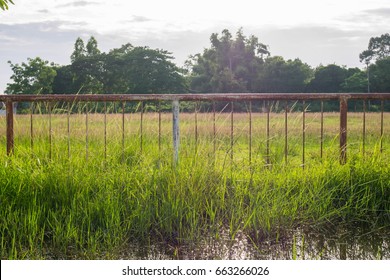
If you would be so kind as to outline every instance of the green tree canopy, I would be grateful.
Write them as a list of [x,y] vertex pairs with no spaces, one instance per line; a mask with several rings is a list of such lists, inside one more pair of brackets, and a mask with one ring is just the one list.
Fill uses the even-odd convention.
[[192,90],[196,92],[253,92],[258,71],[261,66],[264,57],[269,55],[268,46],[259,42],[258,38],[252,35],[248,38],[243,35],[242,28],[237,32],[235,39],[226,28],[221,35],[214,33],[210,36],[211,47],[204,50],[202,54],[197,54],[193,56],[187,61],[187,65],[190,69],[190,85]]
[[118,49],[111,50],[108,54],[104,56],[104,75],[105,91],[113,93],[177,93],[185,91],[185,79],[175,64],[170,61],[173,58],[169,52],[163,50],[153,49],[146,47],[133,47],[130,43]]
[[342,85],[345,80],[349,75],[347,69],[334,64],[331,64],[326,66],[320,66],[315,69],[314,77],[308,85],[308,91],[312,92],[323,93],[337,93],[342,91]]
[[378,60],[377,60],[375,64],[370,65],[369,69],[370,77],[370,87],[372,92],[390,92],[390,57],[388,57]]
[[362,52],[359,56],[361,62],[364,62],[363,61],[367,64],[369,64],[374,58],[374,60],[379,59],[383,59],[389,56],[390,54],[390,37],[389,32],[378,37],[372,37],[369,42],[368,49]]
[[262,92],[293,92],[295,93],[304,92],[307,84],[313,75],[313,71],[309,66],[298,59],[285,61],[282,57],[278,56],[270,57],[266,59],[264,64],[259,73],[257,81],[257,91]]
[[56,69],[58,74],[54,82],[55,93],[121,93],[127,94],[138,93],[176,93],[186,91],[185,80],[175,64],[171,62],[173,58],[169,52],[162,50],[156,50],[145,47],[135,47],[130,44],[126,44],[119,48],[114,49],[107,53],[102,53],[98,48],[98,44],[95,38],[91,37],[85,47],[82,38],[77,38],[71,58],[71,65],[67,66],[63,66]]
[[56,75],[55,65],[38,57],[33,59],[29,58],[27,63],[17,64],[13,64],[9,60],[9,63],[12,69],[13,73],[11,77],[13,83],[7,85],[6,92],[8,94],[29,94],[52,93],[53,91],[52,87],[53,81]]

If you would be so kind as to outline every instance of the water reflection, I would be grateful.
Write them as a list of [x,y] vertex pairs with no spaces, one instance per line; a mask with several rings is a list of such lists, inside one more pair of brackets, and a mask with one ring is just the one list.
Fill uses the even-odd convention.
[[327,260],[332,259],[371,260],[390,259],[390,228],[388,227],[373,231],[360,228],[349,229],[341,228],[320,231],[311,229],[297,229],[288,233],[283,233],[282,237],[278,235],[265,237],[260,237],[255,234],[249,235],[239,232],[233,240],[226,229],[220,231],[218,239],[214,236],[208,236],[201,241],[195,244],[185,240],[181,240],[175,244],[171,244],[164,242],[156,242],[142,245],[136,244],[129,245],[124,251],[122,257],[124,259],[150,259],[154,260],[167,259],[224,259],[228,260],[263,259],[275,260],[280,259],[308,259]]

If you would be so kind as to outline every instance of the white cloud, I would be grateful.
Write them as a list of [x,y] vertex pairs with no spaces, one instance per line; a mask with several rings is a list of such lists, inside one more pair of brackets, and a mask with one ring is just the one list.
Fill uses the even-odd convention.
[[[25,61],[27,57],[41,56],[46,59],[61,63],[68,63],[75,39],[80,36],[85,39],[92,35],[96,37],[102,50],[107,51],[122,44],[129,42],[135,45],[147,45],[153,48],[162,48],[172,52],[181,65],[188,55],[200,52],[209,45],[209,37],[212,32],[218,32],[227,27],[233,34],[242,26],[246,35],[254,34],[264,43],[270,45],[272,54],[293,58],[297,57],[314,66],[320,63],[337,63],[355,67],[359,64],[357,54],[366,48],[370,37],[377,36],[389,31],[390,21],[390,4],[388,0],[359,0],[351,1],[329,0],[324,1],[302,0],[283,0],[261,1],[247,0],[233,1],[227,0],[221,1],[200,0],[194,1],[172,0],[145,0],[141,1],[105,0],[77,1],[45,0],[34,1],[28,0],[18,0],[5,12],[0,12],[0,73],[9,73],[7,60]],[[0,92],[5,88],[4,74],[0,78]]]

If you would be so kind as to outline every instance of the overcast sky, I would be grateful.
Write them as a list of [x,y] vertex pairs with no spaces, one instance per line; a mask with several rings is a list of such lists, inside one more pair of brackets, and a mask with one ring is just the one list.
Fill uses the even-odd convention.
[[299,58],[313,67],[334,63],[351,67],[363,67],[358,58],[359,53],[366,49],[370,38],[390,32],[390,0],[269,0],[264,1],[258,0],[217,1],[207,0],[186,1],[182,0],[142,0],[138,1],[122,0],[88,0],[84,1],[66,0],[14,0],[15,5],[11,5],[8,11],[0,11],[0,93],[4,90],[12,72],[7,62],[20,63],[37,56],[59,64],[69,64],[74,42],[78,36],[86,40],[92,35],[97,39],[100,49],[105,52],[127,43],[135,45],[168,50],[173,53],[176,62],[180,67],[189,55],[199,53],[210,46],[209,39],[211,33],[219,33],[224,29],[229,29],[233,35],[242,26],[245,36],[256,35],[261,42],[269,46],[271,55],[279,55],[287,59]]

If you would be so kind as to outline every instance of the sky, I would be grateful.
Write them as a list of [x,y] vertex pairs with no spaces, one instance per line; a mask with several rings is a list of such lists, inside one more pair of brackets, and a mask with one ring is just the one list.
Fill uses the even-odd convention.
[[46,60],[62,65],[70,64],[70,56],[78,36],[87,41],[91,35],[96,37],[100,51],[106,52],[127,43],[137,46],[145,46],[166,50],[172,53],[178,66],[182,66],[189,55],[200,53],[206,48],[210,47],[210,35],[228,29],[233,35],[241,27],[245,36],[255,35],[260,41],[268,46],[272,56],[280,55],[287,59],[298,58],[313,67],[334,63],[342,66],[363,68],[364,66],[359,60],[359,53],[366,49],[370,38],[390,32],[390,0],[384,0],[266,0],[241,0],[237,1],[223,0],[198,0],[194,1],[176,0],[143,0],[139,1],[123,0],[87,0],[83,1],[71,0],[14,0],[15,5],[10,5],[8,12],[0,10],[0,93],[4,91],[12,73],[9,63],[21,63],[38,56]]

